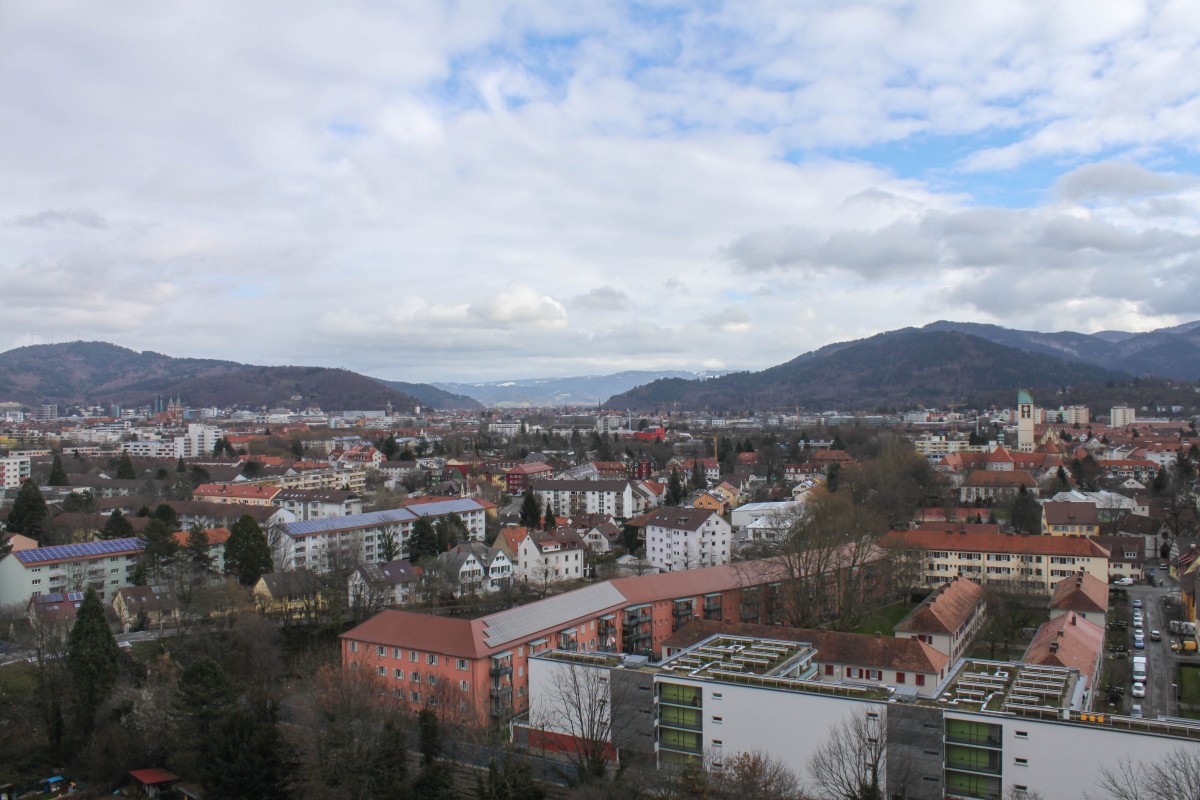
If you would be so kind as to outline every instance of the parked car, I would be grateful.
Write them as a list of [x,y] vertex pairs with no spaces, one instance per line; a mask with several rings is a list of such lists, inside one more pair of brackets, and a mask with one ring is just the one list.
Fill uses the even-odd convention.
[[1136,634],[1134,640],[1134,645],[1135,649],[1145,649],[1145,640],[1143,636],[1139,634]]
[[1114,585],[1121,586],[1130,586],[1134,584],[1134,579],[1130,577],[1124,577],[1118,579],[1114,581]]
[[1132,602],[1132,607],[1136,609],[1137,608],[1141,608],[1143,604],[1141,598],[1135,598]]
[[1150,633],[1150,640],[1156,642],[1161,641],[1162,636],[1160,631],[1152,629]]
[[1146,693],[1145,688],[1145,684],[1141,682],[1133,682],[1131,695],[1136,698],[1144,698]]
[[1160,563],[1160,569],[1165,570],[1163,571],[1169,570],[1169,563],[1166,561],[1164,561]]
[[1135,718],[1143,718],[1143,710],[1141,704],[1133,704],[1131,707],[1131,716]]

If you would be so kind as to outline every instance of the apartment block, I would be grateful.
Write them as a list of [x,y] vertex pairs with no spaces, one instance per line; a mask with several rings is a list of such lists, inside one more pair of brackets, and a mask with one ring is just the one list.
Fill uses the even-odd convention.
[[730,524],[716,512],[706,509],[673,507],[659,510],[650,517],[646,525],[646,559],[655,566],[667,572],[692,569],[701,566],[712,566],[729,563],[732,544],[732,530]]
[[60,594],[94,587],[102,600],[111,600],[118,589],[132,585],[133,573],[145,545],[139,537],[44,547],[20,547],[33,541],[21,538],[10,553],[0,559],[0,606],[25,603],[32,597],[47,594]]

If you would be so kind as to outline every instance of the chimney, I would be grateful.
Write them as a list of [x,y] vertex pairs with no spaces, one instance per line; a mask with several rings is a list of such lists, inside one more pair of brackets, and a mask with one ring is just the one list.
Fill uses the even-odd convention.
[[1056,638],[1063,638],[1065,634],[1064,635],[1064,631],[1060,630],[1056,632]]
[[1049,652],[1052,654],[1057,653],[1059,646],[1057,642],[1052,642],[1049,647]]
[[1072,627],[1077,625],[1077,618],[1075,614],[1072,614],[1071,619],[1071,623]]

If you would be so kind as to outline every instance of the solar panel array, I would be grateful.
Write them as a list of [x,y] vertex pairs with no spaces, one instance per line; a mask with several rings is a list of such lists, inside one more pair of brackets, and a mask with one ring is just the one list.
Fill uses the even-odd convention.
[[285,523],[282,527],[284,533],[290,536],[298,536],[401,523],[414,520],[418,517],[408,509],[402,508],[351,515]]
[[23,564],[35,564],[53,561],[100,557],[111,554],[142,550],[145,542],[141,539],[136,537],[120,539],[95,541],[82,543],[50,546],[17,551],[13,553]]
[[464,513],[481,511],[483,507],[473,500],[468,498],[457,498],[455,499],[411,505],[407,509],[422,517],[434,515],[435,516],[453,513]]
[[486,630],[485,643],[491,648],[523,638],[543,630],[563,626],[572,621],[628,602],[627,598],[609,582],[604,582],[495,614],[485,619]]

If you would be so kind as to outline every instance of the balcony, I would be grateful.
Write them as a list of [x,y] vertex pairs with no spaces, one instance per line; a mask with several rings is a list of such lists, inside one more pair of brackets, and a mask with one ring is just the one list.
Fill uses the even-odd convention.
[[702,731],[702,719],[700,709],[696,708],[686,708],[668,705],[661,707],[658,723],[660,727],[688,731]]
[[512,674],[512,666],[510,662],[493,662],[488,674],[493,678],[497,678]]
[[499,686],[492,686],[489,691],[489,696],[495,700],[502,700],[507,703],[511,703],[513,689],[511,685],[508,684]]

